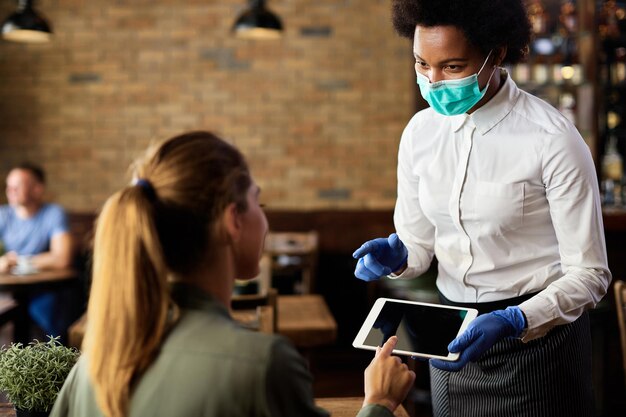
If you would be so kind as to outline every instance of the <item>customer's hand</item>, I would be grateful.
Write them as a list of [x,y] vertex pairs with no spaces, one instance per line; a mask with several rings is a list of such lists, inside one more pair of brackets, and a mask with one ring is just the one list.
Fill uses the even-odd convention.
[[486,314],[480,316],[471,322],[466,330],[448,345],[448,350],[452,353],[460,352],[460,358],[456,361],[445,361],[433,359],[429,362],[435,367],[447,371],[457,372],[464,367],[467,363],[476,361],[482,354],[493,346],[497,342],[507,337],[519,337],[526,326],[526,320],[520,308],[516,307],[508,307],[504,310],[499,310]]
[[355,259],[359,259],[355,271],[355,276],[360,279],[367,281],[376,280],[393,272],[397,271],[405,265],[408,255],[408,251],[396,233],[392,233],[388,238],[378,238],[365,243],[352,254]]
[[397,407],[405,398],[415,379],[415,373],[409,370],[406,364],[402,363],[399,357],[390,355],[397,342],[397,337],[392,335],[382,347],[378,347],[374,358],[365,371],[364,386],[365,384],[365,398],[363,406],[371,404],[378,404],[386,407],[393,412]]
[[17,260],[18,256],[16,252],[7,252],[7,253],[0,257],[0,273],[6,273],[10,272],[11,268],[12,268],[17,265]]

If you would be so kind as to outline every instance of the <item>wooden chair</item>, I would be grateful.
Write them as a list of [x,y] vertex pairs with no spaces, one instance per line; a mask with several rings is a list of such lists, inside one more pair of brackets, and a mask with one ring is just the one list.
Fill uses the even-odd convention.
[[[232,295],[231,304],[231,308],[233,311],[233,317],[253,329],[268,333],[275,333],[277,330],[277,322],[278,316],[277,311],[277,292],[275,288],[270,288],[263,294]],[[254,312],[256,316],[250,317],[250,312]]]
[[618,324],[619,326],[621,343],[623,364],[625,381],[626,381],[626,282],[622,281],[615,281],[614,288],[616,305]]
[[[251,310],[255,312],[257,316],[253,318],[255,330],[272,333],[277,331],[277,294],[276,290],[270,288],[271,272],[271,261],[269,256],[264,256],[260,262],[260,271],[259,276],[254,279],[258,284],[256,294],[234,295],[232,301],[231,308],[239,310]],[[85,313],[77,320],[72,324],[68,330],[68,344],[79,349],[81,347],[87,321]]]
[[86,329],[87,321],[87,314],[85,313],[71,325],[68,330],[68,345],[75,348],[80,350],[81,348]]
[[271,271],[271,259],[269,255],[263,255],[260,261],[259,266],[260,271],[256,278],[245,280],[235,280],[235,285],[233,291],[233,296],[244,295],[251,295],[266,294],[271,287],[272,272]]
[[[265,294],[233,296],[231,307],[233,310],[244,311],[248,312],[240,316],[245,323],[255,330],[267,333],[275,333],[277,330],[277,292],[273,289],[269,289]],[[68,331],[68,345],[80,349],[81,347],[86,328],[87,322],[86,314],[83,314],[78,320],[71,325]],[[250,312],[254,314],[250,318]],[[2,311],[1,304],[0,305],[0,311]],[[238,318],[235,313],[235,318]]]
[[271,232],[266,236],[265,245],[265,253],[271,257],[272,261],[272,272],[292,272],[300,271],[302,276],[301,281],[295,291],[306,295],[315,291],[315,284],[316,270],[318,258],[319,237],[317,231],[310,231],[308,232]]
[[[252,329],[267,333],[275,333],[277,330],[277,290],[271,287],[271,259],[269,255],[263,255],[260,261],[260,271],[258,276],[251,280],[241,281],[236,280],[234,291],[231,301],[231,309],[234,311],[242,311],[245,313],[233,314],[236,319],[238,318],[246,325]],[[251,317],[244,312],[250,313],[252,311],[255,313],[256,317]],[[250,287],[252,293],[248,293],[247,287]]]
[[272,334],[277,332],[277,317],[275,308],[271,306],[260,306],[256,309],[258,324],[258,331],[264,333]]

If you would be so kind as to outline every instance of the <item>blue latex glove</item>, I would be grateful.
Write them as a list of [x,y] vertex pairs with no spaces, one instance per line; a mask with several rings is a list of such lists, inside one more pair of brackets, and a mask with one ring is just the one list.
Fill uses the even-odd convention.
[[516,306],[514,307],[508,307],[504,310],[499,310],[479,316],[469,324],[468,328],[448,345],[448,350],[452,353],[460,352],[460,356],[458,360],[453,362],[433,359],[429,362],[435,367],[447,371],[455,372],[460,370],[469,362],[473,362],[480,358],[482,354],[493,346],[497,342],[507,337],[519,337],[526,326],[526,320],[520,308]]
[[355,271],[355,276],[360,279],[367,281],[376,280],[393,272],[401,268],[406,262],[408,255],[408,251],[396,233],[392,233],[388,238],[378,238],[365,243],[352,254],[355,259],[359,259]]

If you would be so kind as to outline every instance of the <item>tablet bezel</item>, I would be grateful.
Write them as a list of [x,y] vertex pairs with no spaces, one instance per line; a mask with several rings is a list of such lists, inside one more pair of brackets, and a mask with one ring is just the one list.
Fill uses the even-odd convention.
[[[377,299],[372,307],[355,338],[353,342],[353,347],[361,349],[371,350],[375,351],[377,347],[364,343],[376,319],[387,302],[401,303],[418,305],[437,308],[458,310],[467,311],[464,319],[455,337],[462,333],[468,327],[469,323],[477,317],[478,313],[476,309],[436,304],[413,301],[389,298],[382,297]],[[450,353],[446,356],[435,355],[426,353],[408,351],[394,348],[393,353],[400,355],[428,358],[434,358],[449,361],[456,361],[459,357],[459,353]]]

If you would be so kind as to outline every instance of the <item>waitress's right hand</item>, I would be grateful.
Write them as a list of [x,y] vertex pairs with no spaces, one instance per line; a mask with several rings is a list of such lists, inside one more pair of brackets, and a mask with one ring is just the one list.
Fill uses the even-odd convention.
[[365,387],[365,397],[363,406],[371,404],[378,404],[386,407],[393,412],[397,407],[405,398],[413,384],[415,379],[415,373],[408,369],[407,365],[401,361],[399,357],[390,355],[397,344],[397,337],[392,335],[382,347],[378,347],[374,358],[365,371],[364,383]]
[[399,270],[404,266],[407,260],[408,252],[405,246],[395,232],[387,238],[378,238],[365,243],[353,253],[353,257],[358,260],[355,272],[356,277],[365,281],[370,281],[375,280]]

